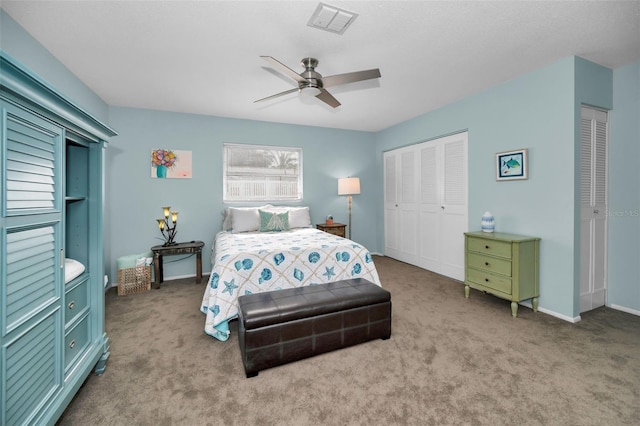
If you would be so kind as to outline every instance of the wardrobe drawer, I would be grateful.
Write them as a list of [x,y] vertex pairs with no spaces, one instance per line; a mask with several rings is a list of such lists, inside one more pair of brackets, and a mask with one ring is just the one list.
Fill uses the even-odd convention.
[[489,272],[492,272],[508,276],[511,276],[512,270],[512,262],[509,260],[493,257],[470,252],[467,255],[467,266]]
[[88,284],[89,280],[87,279],[65,292],[65,327],[69,326],[71,322],[75,320],[78,316],[82,314],[88,305],[89,298],[88,293]]
[[65,337],[65,371],[66,373],[80,355],[81,357],[89,342],[89,316],[85,316],[79,323],[68,331]]
[[512,244],[509,242],[478,238],[469,237],[467,242],[468,246],[468,250],[500,257],[511,259],[512,255],[511,250]]
[[488,290],[494,290],[504,294],[509,295],[512,293],[512,281],[510,277],[489,273],[485,271],[478,270],[471,268],[467,268],[467,281],[473,284],[477,284],[481,287],[484,287]]

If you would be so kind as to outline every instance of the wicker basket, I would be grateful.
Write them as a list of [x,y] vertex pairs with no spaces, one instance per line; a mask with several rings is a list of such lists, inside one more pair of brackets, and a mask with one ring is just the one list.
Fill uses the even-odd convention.
[[118,269],[118,296],[139,293],[150,290],[151,286],[151,266],[139,266],[132,268]]

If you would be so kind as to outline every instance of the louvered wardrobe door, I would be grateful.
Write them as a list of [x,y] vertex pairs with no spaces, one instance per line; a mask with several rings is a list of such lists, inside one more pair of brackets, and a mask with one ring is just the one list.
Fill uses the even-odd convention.
[[2,368],[2,413],[1,424],[15,424],[32,423],[62,385],[62,324],[61,241],[61,179],[62,171],[61,152],[64,133],[62,128],[4,100],[1,105],[2,117],[2,148],[0,155],[2,174],[0,256],[3,267],[1,271],[0,318],[2,342],[0,358],[4,361]]

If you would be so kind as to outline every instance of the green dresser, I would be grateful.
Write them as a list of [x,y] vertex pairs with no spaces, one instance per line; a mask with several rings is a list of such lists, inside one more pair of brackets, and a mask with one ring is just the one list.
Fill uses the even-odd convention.
[[539,292],[539,246],[540,238],[503,233],[467,232],[465,236],[465,297],[469,298],[471,288],[490,293],[498,297],[511,301],[512,316],[517,317],[518,302],[531,299],[533,310],[537,312]]

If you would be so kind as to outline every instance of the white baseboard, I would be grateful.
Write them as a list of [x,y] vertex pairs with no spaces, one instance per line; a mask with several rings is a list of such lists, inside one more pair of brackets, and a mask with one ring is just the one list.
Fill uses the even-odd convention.
[[[543,308],[539,308],[538,310],[544,313],[555,317],[572,323],[576,323],[581,320],[581,316],[573,317],[569,317],[547,309]],[[608,306],[611,307],[609,308],[621,311],[638,316],[640,316],[640,311],[618,305],[613,304]]]
[[581,320],[581,316],[573,317],[571,317],[540,307],[537,310],[544,313],[555,317],[572,323],[576,323],[580,321]]
[[610,308],[624,312],[638,316],[640,316],[640,311],[626,307],[614,304],[612,304],[608,306],[610,307]]

